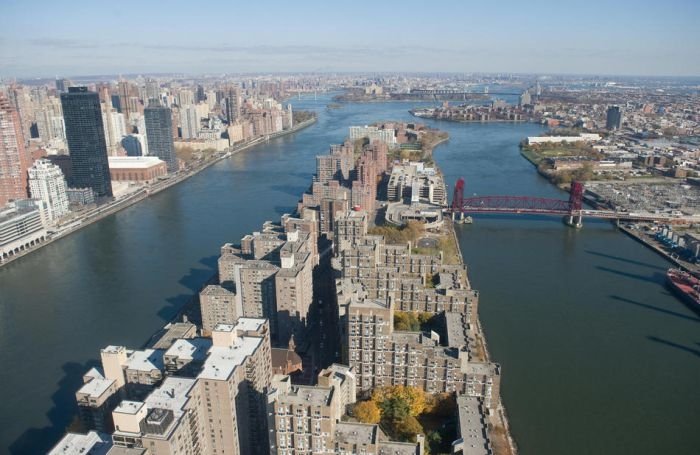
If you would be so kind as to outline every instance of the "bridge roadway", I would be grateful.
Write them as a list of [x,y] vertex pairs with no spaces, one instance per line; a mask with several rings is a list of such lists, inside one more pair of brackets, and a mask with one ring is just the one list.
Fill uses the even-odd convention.
[[[683,224],[700,223],[700,217],[691,217],[649,214],[603,210],[584,209],[575,211],[540,208],[522,208],[490,207],[480,206],[476,207],[468,206],[464,206],[462,212],[466,214],[512,214],[533,215],[580,216],[583,218],[592,218],[631,221],[644,221],[665,223],[672,224]],[[449,214],[452,209],[445,209]]]

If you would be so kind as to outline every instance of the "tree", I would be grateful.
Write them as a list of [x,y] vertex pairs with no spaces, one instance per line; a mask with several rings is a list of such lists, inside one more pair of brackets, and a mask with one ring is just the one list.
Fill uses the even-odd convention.
[[417,416],[425,410],[427,401],[425,392],[421,389],[411,386],[392,386],[382,387],[375,389],[372,395],[372,400],[378,404],[382,411],[382,417],[401,418],[405,415]]
[[405,441],[409,441],[416,442],[416,435],[424,432],[422,425],[418,421],[415,417],[411,416],[407,416],[406,418],[396,421],[395,421],[393,426],[396,434],[401,440]]
[[353,409],[353,414],[360,422],[365,423],[375,424],[380,422],[381,416],[381,412],[379,408],[375,402],[371,400],[367,401],[363,401],[356,404]]

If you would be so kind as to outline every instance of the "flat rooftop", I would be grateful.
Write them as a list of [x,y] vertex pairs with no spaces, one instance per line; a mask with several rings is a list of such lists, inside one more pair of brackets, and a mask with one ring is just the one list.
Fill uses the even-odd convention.
[[339,422],[336,426],[335,437],[337,442],[343,444],[352,443],[350,444],[365,445],[375,444],[377,441],[377,425],[370,424],[343,422]]
[[136,414],[145,404],[143,402],[137,401],[123,400],[115,409],[113,412],[116,413],[132,415]]
[[189,394],[197,379],[190,378],[168,377],[165,381],[146,398],[145,403],[149,409],[159,408],[172,410],[176,418],[179,418],[184,412],[183,408],[189,398]]
[[108,159],[110,169],[145,169],[162,164],[166,163],[157,157],[153,156],[127,157],[118,157],[110,156]]
[[163,351],[158,349],[146,349],[144,350],[132,351],[126,363],[127,370],[131,370],[147,372],[154,370],[158,370],[162,371],[164,369],[163,358]]
[[212,340],[209,338],[194,338],[190,339],[179,339],[174,342],[170,348],[163,354],[167,357],[175,356],[180,359],[187,360],[202,360],[206,358],[207,352],[212,345]]
[[462,395],[457,398],[458,411],[459,417],[459,429],[461,440],[457,443],[461,445],[463,455],[490,455],[490,443],[487,434],[487,428],[479,398]]
[[263,339],[256,337],[244,337],[237,338],[233,346],[229,347],[215,346],[210,349],[209,354],[198,377],[200,378],[214,380],[224,380],[228,379],[237,366],[242,365],[246,357],[253,354],[262,344]]
[[322,406],[329,406],[333,395],[334,388],[329,387],[309,386],[293,386],[288,393],[280,397],[280,401],[286,404],[299,405]]
[[112,442],[109,435],[98,433],[93,430],[86,434],[67,433],[55,447],[48,452],[48,455],[73,455],[77,454],[92,455],[106,455],[112,447]]

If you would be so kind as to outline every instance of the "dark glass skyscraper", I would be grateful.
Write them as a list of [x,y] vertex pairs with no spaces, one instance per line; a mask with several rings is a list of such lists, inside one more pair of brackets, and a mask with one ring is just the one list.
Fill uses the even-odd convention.
[[611,130],[616,130],[620,128],[621,124],[621,110],[619,106],[610,106],[607,111],[606,122],[606,129]]
[[72,164],[72,184],[76,187],[90,187],[98,197],[112,196],[112,190],[102,116],[99,97],[97,93],[88,91],[86,87],[69,87],[67,93],[61,93],[61,100],[65,125],[66,136]]
[[157,100],[152,100],[144,111],[146,134],[149,155],[156,156],[167,163],[168,172],[174,172],[178,170],[177,160],[174,149],[173,138],[172,113],[170,108],[164,107]]

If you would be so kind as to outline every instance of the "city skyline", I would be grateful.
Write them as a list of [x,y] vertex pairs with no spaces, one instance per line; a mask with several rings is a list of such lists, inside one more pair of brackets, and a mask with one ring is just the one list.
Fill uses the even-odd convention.
[[264,5],[233,5],[216,1],[194,10],[184,3],[175,5],[120,3],[120,7],[100,11],[82,0],[60,5],[42,1],[13,2],[3,5],[0,32],[0,77],[44,77],[62,75],[176,72],[187,74],[265,72],[361,72],[365,71],[482,72],[689,76],[700,75],[700,31],[693,25],[700,13],[700,4],[685,0],[673,0],[660,8],[650,1],[608,4],[597,1],[585,5],[539,2],[524,8],[515,2],[502,2],[498,5],[431,3],[429,13],[421,3],[409,2],[375,5],[362,2],[339,6],[312,2],[299,6],[276,2]]

